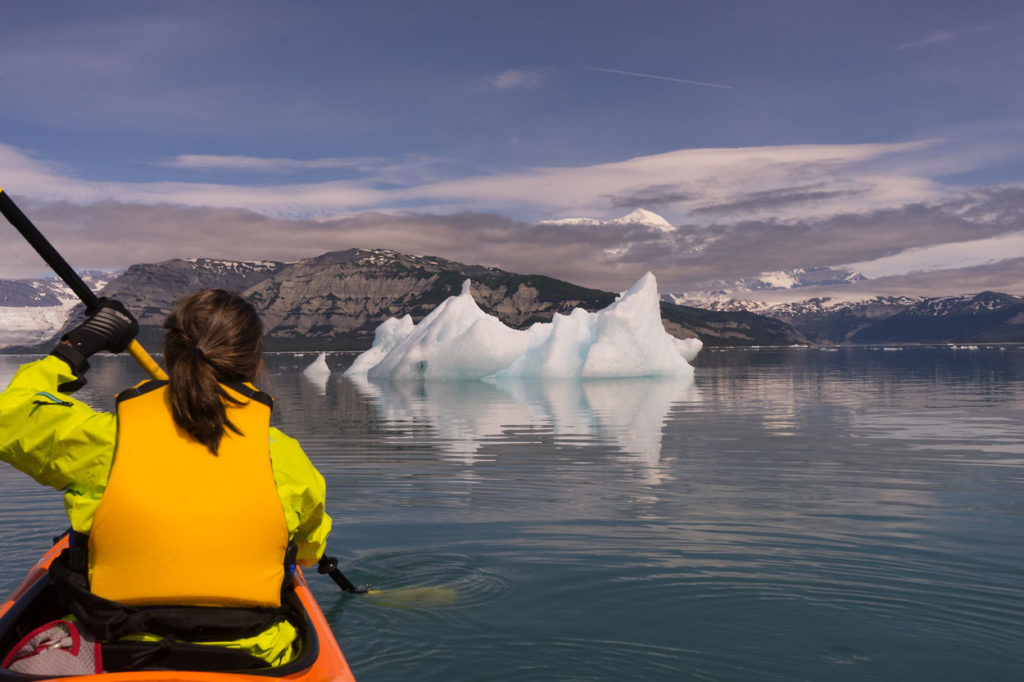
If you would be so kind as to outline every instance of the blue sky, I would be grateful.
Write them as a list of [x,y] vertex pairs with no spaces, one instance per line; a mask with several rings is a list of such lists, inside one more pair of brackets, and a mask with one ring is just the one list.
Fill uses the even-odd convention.
[[[533,2],[81,2],[5,3],[0,39],[0,183],[80,267],[122,267],[139,260],[199,256],[293,259],[351,246],[393,248],[553,275],[604,288],[623,288],[649,268],[665,290],[795,267],[857,265],[875,277],[903,277],[908,287],[999,288],[1023,292],[1024,224],[1024,76],[1024,6],[1017,2]],[[680,226],[671,235],[624,228],[586,231],[537,222],[568,217],[616,218],[642,206]],[[13,247],[0,261],[0,277],[30,276],[40,269],[29,255]]]

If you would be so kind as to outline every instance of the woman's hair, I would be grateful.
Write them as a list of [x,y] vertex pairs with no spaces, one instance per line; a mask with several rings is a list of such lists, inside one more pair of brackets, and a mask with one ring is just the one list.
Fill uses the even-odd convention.
[[225,401],[236,402],[219,384],[254,380],[262,367],[263,326],[254,308],[237,294],[218,289],[212,289],[188,295],[179,302],[162,326],[167,330],[164,349],[169,379],[168,391],[174,421],[189,434],[216,455],[226,428],[241,433],[227,418]]

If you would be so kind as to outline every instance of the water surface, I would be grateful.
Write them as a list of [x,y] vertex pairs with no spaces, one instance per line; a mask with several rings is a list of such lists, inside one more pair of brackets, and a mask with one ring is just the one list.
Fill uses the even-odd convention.
[[[703,351],[693,381],[633,380],[376,386],[334,374],[316,383],[300,374],[315,356],[271,355],[264,384],[277,398],[275,422],[299,440],[328,481],[329,509],[337,524],[329,547],[353,582],[384,589],[375,597],[341,596],[331,582],[313,575],[310,581],[359,680],[1020,680],[1024,673],[1024,348],[1007,348],[787,349]],[[5,466],[0,469],[0,587],[9,590],[64,524],[60,497]],[[84,395],[99,407],[111,409],[113,393],[141,376],[125,358],[98,358]],[[0,355],[0,381],[5,382],[24,358]],[[336,370],[352,360],[337,353],[327,359]],[[406,591],[425,586],[446,591]]]

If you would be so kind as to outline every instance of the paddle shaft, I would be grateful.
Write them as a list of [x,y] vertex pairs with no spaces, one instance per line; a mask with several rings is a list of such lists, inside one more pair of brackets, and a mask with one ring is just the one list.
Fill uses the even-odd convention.
[[[92,311],[100,304],[100,300],[78,274],[18,207],[4,190],[0,187],[0,211],[50,267],[65,283],[86,307],[87,313]],[[146,372],[152,379],[167,379],[166,374],[141,345],[134,338],[126,350]]]
[[318,569],[318,573],[328,575],[344,591],[354,594],[366,594],[368,590],[358,588],[345,577],[338,567],[338,562],[336,558],[325,555],[319,560]]

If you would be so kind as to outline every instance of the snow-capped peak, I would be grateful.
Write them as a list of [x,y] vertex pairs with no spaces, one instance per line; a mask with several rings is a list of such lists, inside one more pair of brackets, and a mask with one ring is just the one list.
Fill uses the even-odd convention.
[[668,232],[677,229],[673,225],[660,215],[642,208],[638,208],[626,215],[612,220],[603,220],[591,218],[567,218],[542,221],[538,224],[551,225],[590,225],[594,226],[605,225],[638,225],[662,232]]
[[624,225],[633,224],[637,224],[665,232],[676,230],[674,226],[661,216],[655,213],[642,208],[638,208],[623,217],[610,221],[613,224],[620,224]]

